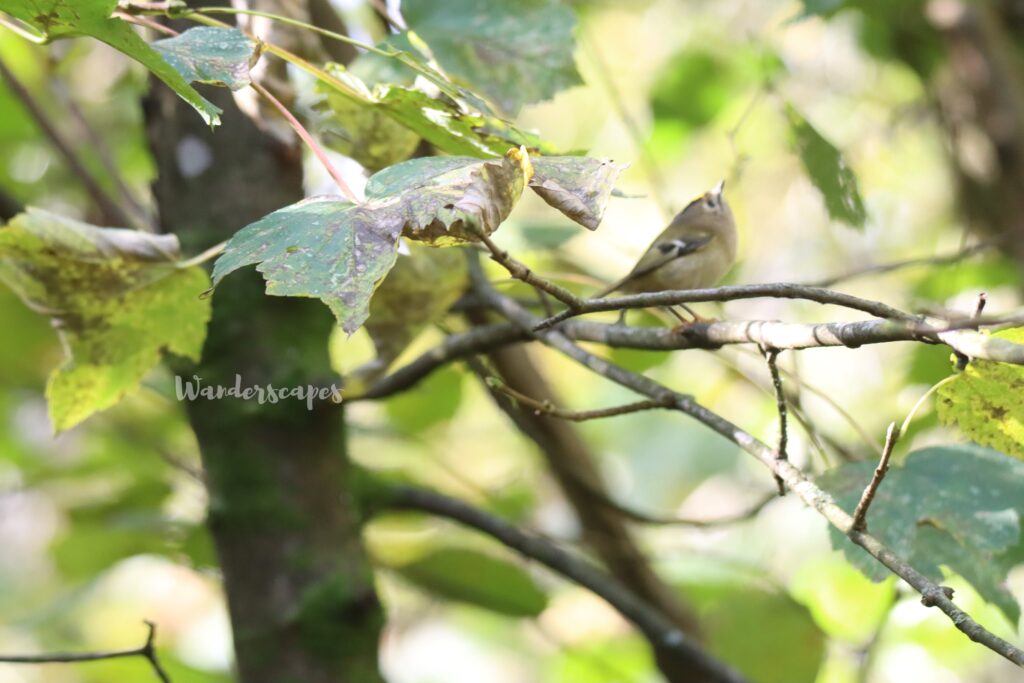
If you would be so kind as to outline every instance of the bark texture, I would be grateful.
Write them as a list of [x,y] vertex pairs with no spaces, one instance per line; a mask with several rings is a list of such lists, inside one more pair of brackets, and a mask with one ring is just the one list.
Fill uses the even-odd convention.
[[[242,683],[373,683],[381,680],[377,666],[378,638],[384,621],[360,535],[360,520],[352,504],[354,487],[345,453],[343,410],[328,401],[309,412],[304,401],[289,399],[273,404],[227,399],[189,404],[188,413],[200,445],[210,497],[209,523],[223,572],[234,637],[239,676]],[[223,125],[212,133],[189,107],[163,86],[155,83],[146,104],[147,129],[159,176],[154,185],[162,229],[178,234],[187,253],[195,253],[224,239],[253,220],[302,198],[301,150],[261,131],[239,112],[227,91],[205,89],[204,94],[224,110]],[[267,297],[260,276],[250,270],[231,275],[216,291],[207,341],[200,366],[178,372],[198,375],[205,384],[233,385],[237,373],[245,386],[271,384],[280,387],[332,384],[326,341],[335,321],[320,302]]]

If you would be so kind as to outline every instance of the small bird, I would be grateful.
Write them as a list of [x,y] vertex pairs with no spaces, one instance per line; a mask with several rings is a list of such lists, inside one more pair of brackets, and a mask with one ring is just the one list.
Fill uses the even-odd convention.
[[714,188],[691,202],[673,219],[669,225],[651,244],[630,273],[598,293],[594,298],[601,298],[613,292],[634,293],[694,289],[714,286],[727,272],[735,260],[737,249],[737,233],[734,217],[723,196],[724,184],[723,179]]

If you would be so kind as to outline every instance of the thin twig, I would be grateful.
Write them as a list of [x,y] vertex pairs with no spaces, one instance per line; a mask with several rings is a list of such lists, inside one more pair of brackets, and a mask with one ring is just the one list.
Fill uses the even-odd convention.
[[0,76],[35,122],[38,127],[65,161],[72,172],[78,179],[96,205],[104,215],[104,219],[113,225],[125,227],[135,224],[131,219],[105,191],[75,152],[73,147],[61,134],[29,91],[10,70],[0,58]]
[[142,225],[150,231],[155,231],[152,217],[128,186],[119,169],[107,144],[79,106],[65,82],[54,75],[50,74],[50,90],[65,109],[76,122],[89,141],[105,171],[112,181],[121,198]]
[[[788,459],[787,448],[788,443],[787,422],[787,404],[783,386],[777,363],[777,358],[780,351],[774,348],[761,347],[761,351],[765,358],[769,369],[776,400],[780,431],[776,451],[776,458],[783,460]],[[785,484],[777,473],[774,477],[777,485],[779,496],[784,496],[786,492]]]
[[475,289],[489,302],[494,310],[518,325],[525,331],[532,331],[535,338],[587,368],[642,395],[659,400],[672,396],[677,410],[695,419],[734,443],[757,459],[773,473],[779,475],[789,489],[888,569],[903,579],[922,595],[922,604],[938,607],[960,631],[973,640],[1020,666],[1024,667],[1024,651],[984,628],[953,602],[947,587],[936,584],[900,557],[878,539],[867,532],[852,528],[853,518],[799,469],[786,460],[776,459],[774,450],[734,424],[696,402],[692,397],[675,392],[648,377],[639,375],[592,354],[573,343],[558,330],[535,332],[540,320],[514,302],[498,294],[483,278],[477,267],[471,271]]
[[334,166],[325,152],[293,114],[267,89],[256,81],[252,81],[251,85],[256,91],[270,102],[289,123],[303,142],[307,145],[330,175],[343,194],[351,201],[356,204],[362,203],[346,182],[341,174]]
[[877,264],[855,269],[833,276],[803,283],[808,286],[821,287],[831,287],[837,284],[866,275],[888,273],[911,267],[931,265],[945,265],[958,263],[969,257],[986,250],[998,246],[1001,239],[988,240],[950,253],[927,257],[906,259],[887,263]]
[[382,495],[379,502],[385,509],[416,510],[451,519],[491,536],[513,550],[548,567],[560,575],[590,590],[604,599],[635,625],[654,644],[677,653],[687,661],[693,662],[702,681],[739,683],[747,681],[744,677],[708,654],[693,640],[657,610],[639,599],[619,582],[599,569],[589,561],[565,551],[547,539],[518,528],[501,519],[462,501],[428,490],[408,487],[394,489]]
[[481,231],[477,233],[477,236],[490,252],[493,259],[508,271],[513,277],[549,294],[569,306],[571,310],[576,310],[581,306],[582,300],[566,289],[548,280],[537,275],[529,268],[515,259],[506,251],[497,246],[490,237]]
[[651,400],[646,400],[607,408],[582,411],[576,411],[561,409],[546,401],[541,401],[525,395],[508,386],[497,377],[489,377],[485,380],[491,388],[511,398],[519,404],[533,411],[538,415],[542,414],[577,422],[623,415],[637,412],[670,407],[668,403]]
[[148,631],[147,639],[143,645],[135,649],[100,652],[70,653],[55,653],[35,655],[0,655],[0,662],[14,664],[81,663],[139,656],[145,658],[150,664],[154,672],[162,683],[171,683],[170,678],[160,664],[155,647],[155,638],[156,626],[153,622],[145,621]]
[[850,528],[850,532],[867,532],[867,513],[880,485],[888,470],[891,456],[901,431],[893,421],[888,427],[885,443],[880,461],[874,472],[871,480],[865,489],[855,509]]

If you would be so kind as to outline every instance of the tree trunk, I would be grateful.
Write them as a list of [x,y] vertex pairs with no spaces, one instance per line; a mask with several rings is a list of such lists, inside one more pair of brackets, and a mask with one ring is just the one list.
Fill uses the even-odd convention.
[[[209,523],[223,572],[240,678],[243,683],[371,683],[382,680],[377,669],[378,640],[384,619],[372,582],[371,569],[360,537],[361,521],[352,503],[352,482],[345,452],[344,417],[341,407],[327,401],[308,411],[304,401],[289,398],[274,404],[230,399],[189,403],[188,411],[202,454],[210,498]],[[222,125],[213,134],[189,107],[162,85],[156,83],[146,103],[147,129],[159,175],[154,187],[163,229],[180,235],[186,253],[195,253],[225,239],[248,223],[302,198],[301,150],[269,137],[238,111],[226,90],[207,91],[207,96],[225,111]],[[327,353],[328,335],[334,323],[328,309],[318,302],[267,297],[260,277],[252,270],[231,275],[213,296],[213,314],[201,364],[187,371],[201,377],[204,385],[233,385],[237,373],[244,385],[290,387],[332,383]]]

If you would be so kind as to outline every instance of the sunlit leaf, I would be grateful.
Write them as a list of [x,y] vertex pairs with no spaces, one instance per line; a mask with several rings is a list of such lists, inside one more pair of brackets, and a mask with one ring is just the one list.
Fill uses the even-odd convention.
[[318,113],[318,127],[326,132],[328,141],[340,151],[360,161],[368,160],[370,168],[382,168],[385,161],[405,159],[414,147],[418,135],[445,153],[483,158],[500,157],[512,147],[524,146],[531,150],[552,154],[553,148],[536,136],[471,106],[467,102],[447,96],[435,97],[413,87],[385,83],[370,87],[353,72],[336,65],[328,65],[327,71],[362,96],[353,98],[352,92],[341,92],[329,83],[318,82],[317,89],[325,98],[315,106]]
[[151,46],[189,82],[199,82],[223,85],[233,90],[238,90],[250,84],[250,70],[259,58],[259,46],[238,29],[201,26],[189,29],[178,36],[156,41]]
[[[938,388],[937,413],[944,424],[954,424],[972,440],[1024,460],[1024,400],[1024,367],[1017,365],[974,358],[956,378]],[[1024,327],[997,332],[993,336],[1017,343],[1024,343]]]
[[[997,606],[1016,624],[1020,609],[1004,584],[1008,571],[1019,562],[1021,538],[1020,516],[1024,510],[1024,463],[983,447],[972,445],[956,445],[923,449],[909,454],[903,466],[892,467],[880,487],[869,510],[868,528],[899,555],[937,582],[943,578],[939,567],[944,565],[970,582],[984,598]],[[840,506],[852,513],[874,471],[875,463],[848,463],[817,478],[819,484],[833,495]],[[833,546],[843,550],[848,560],[877,581],[891,574],[834,528],[831,533]]]
[[505,615],[517,617],[536,617],[547,607],[547,596],[526,572],[513,563],[473,550],[454,547],[442,547],[406,564],[392,567],[402,577],[431,594],[445,599],[469,603]]
[[794,145],[810,179],[822,194],[829,215],[834,219],[862,229],[867,219],[867,211],[859,191],[857,179],[838,149],[824,137],[793,107],[787,104],[786,109]]
[[129,23],[111,16],[117,5],[117,0],[11,0],[3,0],[0,4],[0,9],[36,28],[50,40],[85,35],[98,39],[141,63],[196,109],[206,122],[218,126],[221,110],[200,95],[179,72],[137,34]]
[[240,230],[227,244],[224,254],[216,261],[212,278],[215,286],[228,274],[245,265],[256,264],[267,281],[268,295],[318,298],[328,305],[345,331],[352,334],[368,318],[370,297],[395,262],[399,235],[437,245],[474,241],[480,232],[490,234],[503,222],[520,196],[531,172],[528,156],[514,149],[505,158],[486,161],[474,159],[420,158],[392,166],[370,178],[366,188],[367,202],[356,205],[336,197],[314,197],[277,211]]
[[198,360],[211,304],[198,296],[208,287],[208,278],[200,268],[177,268],[178,240],[172,235],[157,236],[130,230],[97,227],[31,208],[0,229],[0,280],[13,289],[33,309],[52,318],[68,354],[65,363],[51,375],[47,389],[52,422],[59,432],[112,405],[137,387],[144,375],[159,362],[162,349]]
[[573,58],[576,18],[571,8],[556,0],[522,0],[512,3],[502,0],[449,0],[439,3],[428,0],[404,0],[401,10],[410,28],[426,42],[439,63],[448,72],[462,79],[497,103],[505,112],[514,113],[524,104],[548,99],[561,90],[582,83]]

